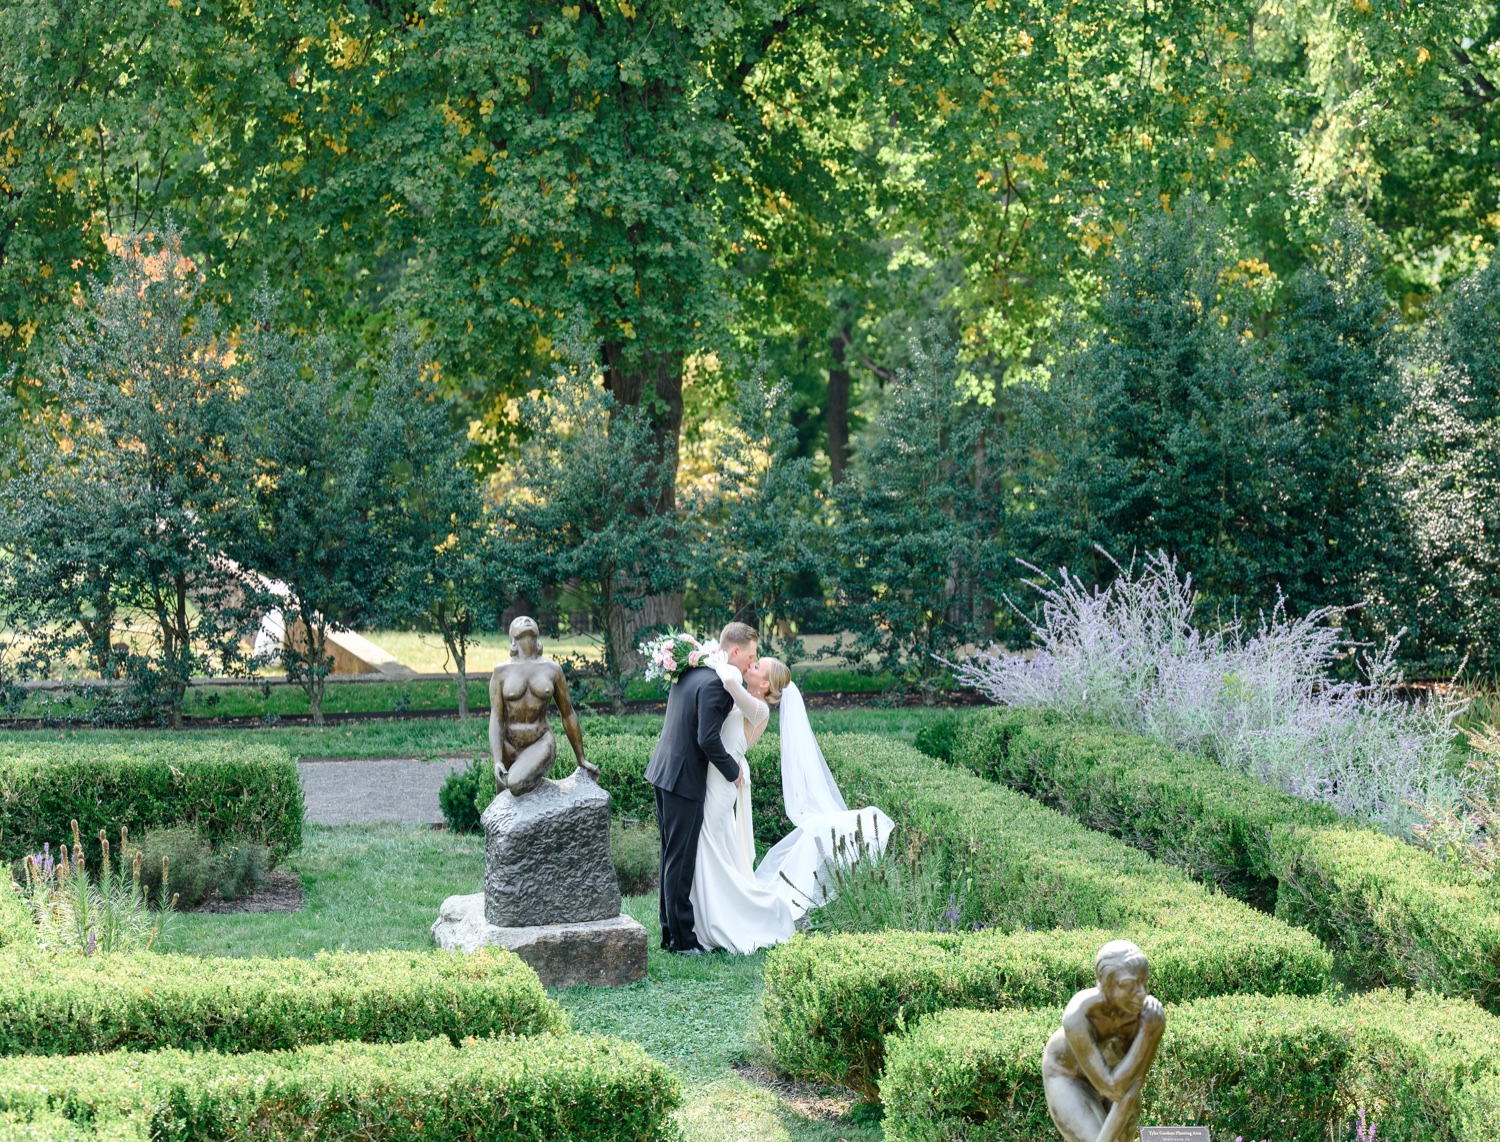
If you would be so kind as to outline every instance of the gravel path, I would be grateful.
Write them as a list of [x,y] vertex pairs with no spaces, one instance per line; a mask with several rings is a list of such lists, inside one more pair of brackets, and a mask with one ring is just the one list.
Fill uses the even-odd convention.
[[443,820],[437,794],[449,774],[468,765],[468,758],[445,758],[429,761],[400,758],[361,759],[305,758],[297,762],[304,790],[307,822],[326,824],[396,822],[439,825]]

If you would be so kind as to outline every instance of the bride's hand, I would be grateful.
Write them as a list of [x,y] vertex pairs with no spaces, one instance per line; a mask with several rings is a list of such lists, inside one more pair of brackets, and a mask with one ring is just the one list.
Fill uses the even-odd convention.
[[721,681],[727,683],[731,681],[740,682],[741,676],[738,670],[726,662],[713,665],[717,675]]

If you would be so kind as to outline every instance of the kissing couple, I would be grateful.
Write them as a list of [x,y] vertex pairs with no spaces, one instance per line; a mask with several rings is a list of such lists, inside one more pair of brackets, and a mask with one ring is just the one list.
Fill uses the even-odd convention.
[[[878,808],[847,809],[814,736],[802,697],[783,661],[757,657],[758,634],[747,624],[732,621],[722,629],[717,647],[679,677],[670,687],[663,730],[644,777],[654,788],[661,845],[659,889],[662,948],[689,956],[716,949],[745,954],[788,940],[808,908],[830,899],[829,861],[854,857],[856,842],[877,856],[892,833],[893,821]],[[782,784],[786,814],[796,827],[756,867],[748,753],[769,725],[771,707],[779,707]]]

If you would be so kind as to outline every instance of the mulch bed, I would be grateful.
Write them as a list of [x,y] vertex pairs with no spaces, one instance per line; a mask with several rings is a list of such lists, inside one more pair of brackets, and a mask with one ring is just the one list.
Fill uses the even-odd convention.
[[224,914],[253,913],[294,913],[301,909],[303,902],[303,890],[300,876],[294,871],[287,869],[275,869],[268,873],[264,882],[259,889],[247,896],[233,900],[211,899],[188,911],[199,913]]
[[801,1115],[811,1119],[833,1122],[846,1122],[858,1099],[847,1089],[798,1082],[780,1077],[763,1067],[747,1063],[740,1063],[733,1066],[734,1071],[749,1082],[773,1092]]

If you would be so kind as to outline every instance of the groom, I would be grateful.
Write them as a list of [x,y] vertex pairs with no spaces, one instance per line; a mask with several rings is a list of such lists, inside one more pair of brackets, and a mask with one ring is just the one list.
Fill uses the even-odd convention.
[[[689,670],[670,688],[662,737],[654,751],[645,776],[655,789],[660,845],[659,901],[663,948],[689,956],[703,953],[695,934],[693,909],[689,896],[693,882],[700,831],[703,823],[708,764],[714,765],[726,779],[738,785],[743,780],[739,764],[722,745],[721,730],[734,702],[713,669],[701,666]],[[731,622],[722,629],[719,644],[730,664],[744,673],[756,660],[757,634],[747,623]]]

